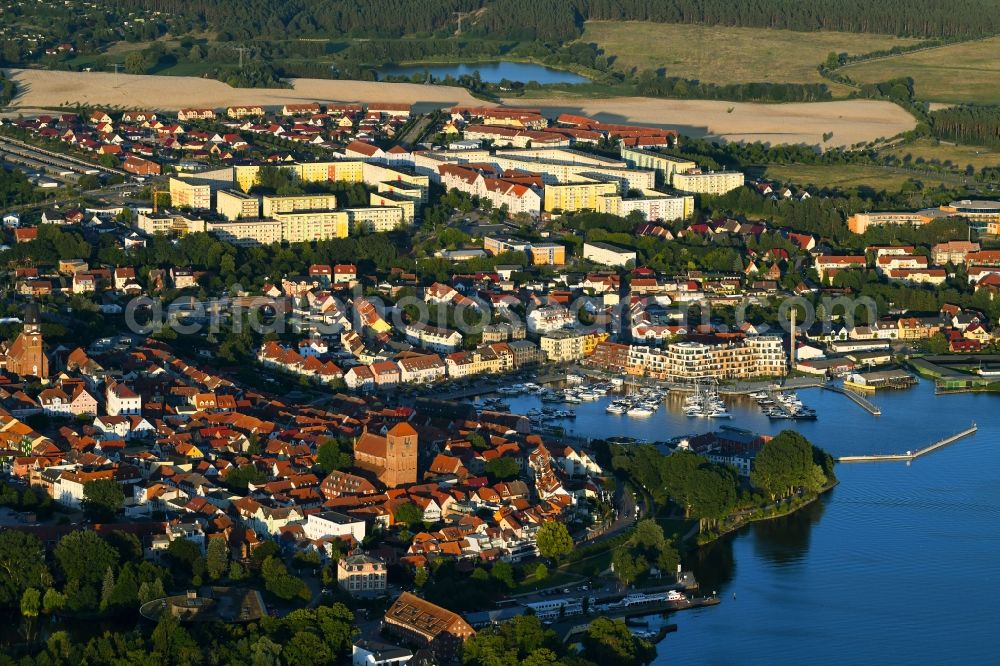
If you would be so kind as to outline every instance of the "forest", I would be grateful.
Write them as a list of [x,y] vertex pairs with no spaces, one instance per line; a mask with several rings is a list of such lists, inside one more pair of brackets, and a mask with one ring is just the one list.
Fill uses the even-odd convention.
[[1000,145],[1000,107],[992,107],[967,105],[936,110],[930,114],[933,135],[940,139],[962,143],[995,147]]
[[454,33],[459,23],[455,12],[468,13],[462,24],[463,34],[523,40],[570,40],[578,36],[585,20],[629,20],[788,29],[802,31],[830,30],[928,37],[972,38],[1000,32],[1000,5],[990,0],[955,0],[947,4],[932,0],[833,0],[805,2],[801,0],[762,0],[738,2],[723,0],[369,0],[361,3],[348,0],[319,0],[315,2],[263,0],[106,0],[107,5],[121,12],[141,10],[160,11],[193,26],[217,32],[219,41],[244,39],[337,36],[390,37]]

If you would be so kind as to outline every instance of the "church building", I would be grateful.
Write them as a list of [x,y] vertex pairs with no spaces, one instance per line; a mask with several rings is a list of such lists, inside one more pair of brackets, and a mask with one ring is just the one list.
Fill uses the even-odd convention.
[[43,380],[48,378],[49,374],[48,360],[45,354],[42,335],[40,327],[38,309],[36,303],[29,303],[25,310],[23,330],[6,351],[5,358],[6,371],[22,377],[36,377]]
[[401,422],[392,427],[384,437],[370,432],[363,433],[354,446],[355,465],[359,468],[375,474],[380,482],[388,488],[392,488],[417,482],[418,435],[412,426],[405,422]]

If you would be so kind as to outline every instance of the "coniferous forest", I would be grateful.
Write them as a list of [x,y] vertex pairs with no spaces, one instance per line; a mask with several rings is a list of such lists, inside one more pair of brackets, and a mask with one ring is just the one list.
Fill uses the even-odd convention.
[[1000,32],[1000,4],[991,0],[955,0],[946,3],[935,0],[826,0],[818,3],[799,0],[756,0],[752,2],[733,2],[729,0],[365,0],[316,0],[108,0],[107,4],[123,12],[139,9],[160,11],[191,24],[217,32],[220,39],[282,39],[307,36],[326,37],[428,35],[437,31],[456,31],[459,13],[464,13],[463,33],[509,39],[569,40],[579,35],[585,20],[639,20],[659,22],[774,28],[807,31],[825,30],[930,37],[972,38]]

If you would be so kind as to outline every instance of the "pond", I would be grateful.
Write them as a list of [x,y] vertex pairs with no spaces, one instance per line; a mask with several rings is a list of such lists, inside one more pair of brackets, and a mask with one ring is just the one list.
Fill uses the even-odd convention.
[[433,77],[442,79],[449,75],[455,78],[465,75],[471,75],[477,71],[484,82],[491,83],[500,83],[503,79],[524,83],[534,81],[540,84],[567,83],[588,83],[588,78],[573,73],[536,64],[505,61],[476,63],[388,65],[376,70],[380,79],[390,76],[400,76],[411,77],[415,74],[424,75],[429,72]]

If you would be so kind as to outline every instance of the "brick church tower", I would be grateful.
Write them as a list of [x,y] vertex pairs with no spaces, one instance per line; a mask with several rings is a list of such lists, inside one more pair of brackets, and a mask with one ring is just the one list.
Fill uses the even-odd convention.
[[30,376],[47,379],[49,374],[48,360],[45,354],[40,326],[38,309],[36,303],[30,303],[26,306],[22,333],[15,340],[7,351],[6,360],[6,367],[8,371],[23,377]]
[[388,431],[386,437],[386,454],[383,483],[390,488],[406,484],[411,484],[417,482],[418,440],[418,435],[412,426],[405,422],[401,422]]

